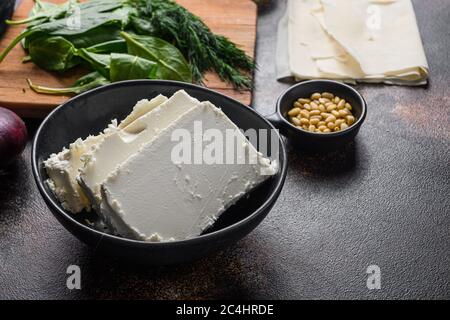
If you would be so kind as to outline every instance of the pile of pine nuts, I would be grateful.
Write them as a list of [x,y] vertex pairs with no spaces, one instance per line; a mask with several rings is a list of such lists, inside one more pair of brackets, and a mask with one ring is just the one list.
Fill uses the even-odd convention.
[[326,91],[322,93],[314,93],[308,98],[299,98],[294,104],[292,109],[288,111],[288,117],[291,123],[297,127],[307,131],[321,133],[329,133],[344,130],[348,128],[355,123],[356,119],[352,113],[352,107],[346,100]]

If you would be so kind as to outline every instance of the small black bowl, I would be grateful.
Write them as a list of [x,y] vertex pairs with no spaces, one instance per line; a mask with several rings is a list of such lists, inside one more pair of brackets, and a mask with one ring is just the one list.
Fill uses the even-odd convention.
[[[34,138],[32,153],[32,170],[39,190],[49,208],[60,223],[80,240],[107,254],[145,264],[156,265],[164,265],[188,262],[231,244],[245,236],[261,222],[274,205],[283,187],[287,170],[286,152],[280,136],[276,136],[279,143],[278,151],[279,169],[278,173],[251,192],[248,197],[244,197],[222,214],[211,230],[198,237],[182,241],[155,243],[126,239],[106,233],[86,221],[94,222],[99,217],[94,213],[70,214],[64,210],[45,182],[47,175],[42,163],[53,153],[58,152],[79,137],[84,138],[91,134],[97,134],[113,119],[123,119],[131,110],[133,105],[139,100],[146,98],[150,99],[159,94],[170,96],[180,89],[184,89],[187,93],[201,101],[208,100],[222,109],[227,116],[241,129],[268,129],[277,132],[271,124],[254,110],[226,96],[200,86],[172,81],[132,80],[107,85],[74,97],[51,112],[41,125]],[[270,140],[260,142],[271,146]],[[266,151],[272,155],[272,150]]]
[[15,2],[17,1],[13,0],[1,0],[0,3],[0,36],[4,33],[7,27],[5,20],[7,20],[11,18],[14,11]]
[[[266,118],[285,135],[297,146],[305,150],[318,151],[332,151],[343,147],[350,142],[353,141],[366,117],[367,109],[366,103],[360,93],[350,86],[343,83],[329,80],[310,80],[294,85],[282,94],[278,100],[275,113]],[[352,105],[352,112],[356,119],[355,123],[347,129],[341,131],[329,133],[318,133],[306,131],[296,127],[289,122],[287,117],[287,113],[292,107],[295,101],[299,98],[305,98],[316,92],[330,92],[344,99]]]

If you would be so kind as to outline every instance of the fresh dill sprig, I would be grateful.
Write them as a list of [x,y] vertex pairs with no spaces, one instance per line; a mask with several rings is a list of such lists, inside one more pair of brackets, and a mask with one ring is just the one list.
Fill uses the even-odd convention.
[[237,89],[247,89],[251,88],[252,82],[250,77],[256,66],[254,60],[227,38],[223,36],[214,34],[199,18],[181,6],[170,0],[135,0],[134,3],[137,4],[140,19],[144,19],[150,25],[147,29],[140,27],[135,30],[140,33],[150,33],[163,38],[167,41],[172,42],[185,56],[191,65],[193,75],[196,82],[202,82],[205,72],[210,71],[216,72],[221,79],[230,83]]

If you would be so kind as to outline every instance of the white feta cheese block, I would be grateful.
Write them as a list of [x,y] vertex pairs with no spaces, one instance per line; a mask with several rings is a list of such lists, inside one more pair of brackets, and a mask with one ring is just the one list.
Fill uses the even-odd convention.
[[[277,172],[278,168],[276,161],[271,161],[256,150],[236,126],[224,113],[209,102],[203,102],[185,113],[164,130],[155,135],[154,139],[146,144],[136,153],[111,173],[101,186],[102,196],[101,210],[102,214],[120,235],[130,238],[151,241],[164,241],[188,239],[199,235],[216,221],[219,216],[229,207],[255,187]],[[211,164],[191,164],[174,159],[174,154],[181,141],[173,141],[172,134],[177,128],[189,133],[191,137],[196,136],[195,129],[200,119],[203,131],[210,129],[217,130],[224,134],[229,130],[235,133],[236,155],[243,154],[246,160],[232,164],[221,164],[217,161]],[[201,148],[206,151],[210,143],[201,138]]]
[[69,148],[65,148],[59,153],[52,154],[44,163],[49,178],[46,182],[62,205],[64,209],[73,213],[77,213],[83,210],[90,210],[91,204],[88,198],[77,182],[79,171],[84,165],[83,157],[102,141],[107,135],[111,134],[120,128],[124,128],[130,124],[135,120],[158,106],[167,100],[165,96],[160,95],[149,101],[146,99],[139,101],[128,116],[117,127],[117,121],[113,120],[112,122],[103,132],[96,136],[90,136],[84,140],[78,139],[69,146]]
[[60,153],[51,155],[44,163],[49,178],[46,182],[60,202],[64,209],[73,213],[77,213],[85,209],[89,211],[90,209],[90,202],[77,182],[78,170],[82,167],[83,163],[81,159],[85,153],[102,139],[101,135],[96,136],[90,136],[84,140],[80,139],[77,140],[70,145],[68,149],[64,148]]
[[84,167],[80,169],[79,182],[95,206],[101,201],[100,185],[108,176],[112,172],[122,163],[138,151],[143,144],[151,140],[162,130],[179,117],[182,113],[199,104],[198,100],[191,97],[184,91],[180,90],[174,94],[171,98],[134,121],[121,130],[119,130],[102,140],[85,158],[86,159]]

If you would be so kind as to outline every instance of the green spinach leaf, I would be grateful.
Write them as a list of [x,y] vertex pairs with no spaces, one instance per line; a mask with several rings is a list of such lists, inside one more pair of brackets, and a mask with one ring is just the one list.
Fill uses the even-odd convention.
[[56,4],[39,0],[35,0],[35,4],[32,9],[28,18],[21,20],[7,20],[7,23],[13,25],[28,23],[28,27],[36,25],[36,23],[40,23],[71,16],[69,15],[78,14],[84,16],[91,14],[110,12],[117,9],[122,8],[126,1],[124,0],[110,0],[92,1],[80,3],[75,0],[70,0],[62,4]]
[[86,61],[91,68],[96,71],[104,77],[108,79],[109,79],[110,73],[110,68],[111,58],[109,54],[100,54],[91,52],[85,49],[79,49],[76,53],[79,57]]
[[156,63],[140,57],[126,54],[111,53],[110,76],[110,80],[113,82],[125,80],[140,79],[151,79],[156,77],[158,67]]
[[129,54],[135,55],[157,63],[158,65],[157,78],[160,79],[174,80],[186,82],[192,82],[192,75],[191,70],[187,62],[179,50],[169,43],[161,39],[154,37],[133,35],[125,32],[121,32],[122,37],[127,41],[128,51]]
[[76,48],[86,48],[103,42],[120,39],[120,35],[125,17],[116,15],[112,13],[100,13],[83,17],[82,23],[75,27],[71,27],[73,24],[73,17],[64,18],[37,25],[30,29],[28,29],[11,42],[8,47],[4,50],[0,56],[0,63],[18,42],[26,38],[30,44],[36,38],[44,35],[49,36],[61,36],[73,43]]
[[93,72],[84,76],[77,80],[73,86],[65,88],[54,88],[37,85],[33,84],[30,79],[27,79],[29,85],[35,92],[47,94],[58,95],[78,94],[86,91],[105,85],[111,82],[105,78],[97,72]]
[[81,77],[75,82],[73,86],[77,87],[79,86],[83,86],[87,84],[91,83],[95,81],[101,80],[103,78],[104,80],[104,77],[102,75],[95,71],[92,72],[87,74]]
[[114,40],[105,42],[92,46],[86,49],[90,52],[97,53],[127,53],[127,45],[125,40],[121,39],[117,40]]
[[6,23],[10,25],[28,24],[28,28],[41,23],[60,18],[65,16],[67,12],[72,6],[76,4],[76,1],[72,0],[66,2],[62,4],[55,4],[50,2],[46,2],[38,0],[35,0],[35,4],[30,12],[29,17],[25,19],[19,20],[6,20]]
[[45,70],[63,72],[79,64],[80,60],[76,56],[76,50],[72,43],[59,36],[57,37],[43,37],[35,39],[29,46],[29,51],[30,59],[37,65]]

